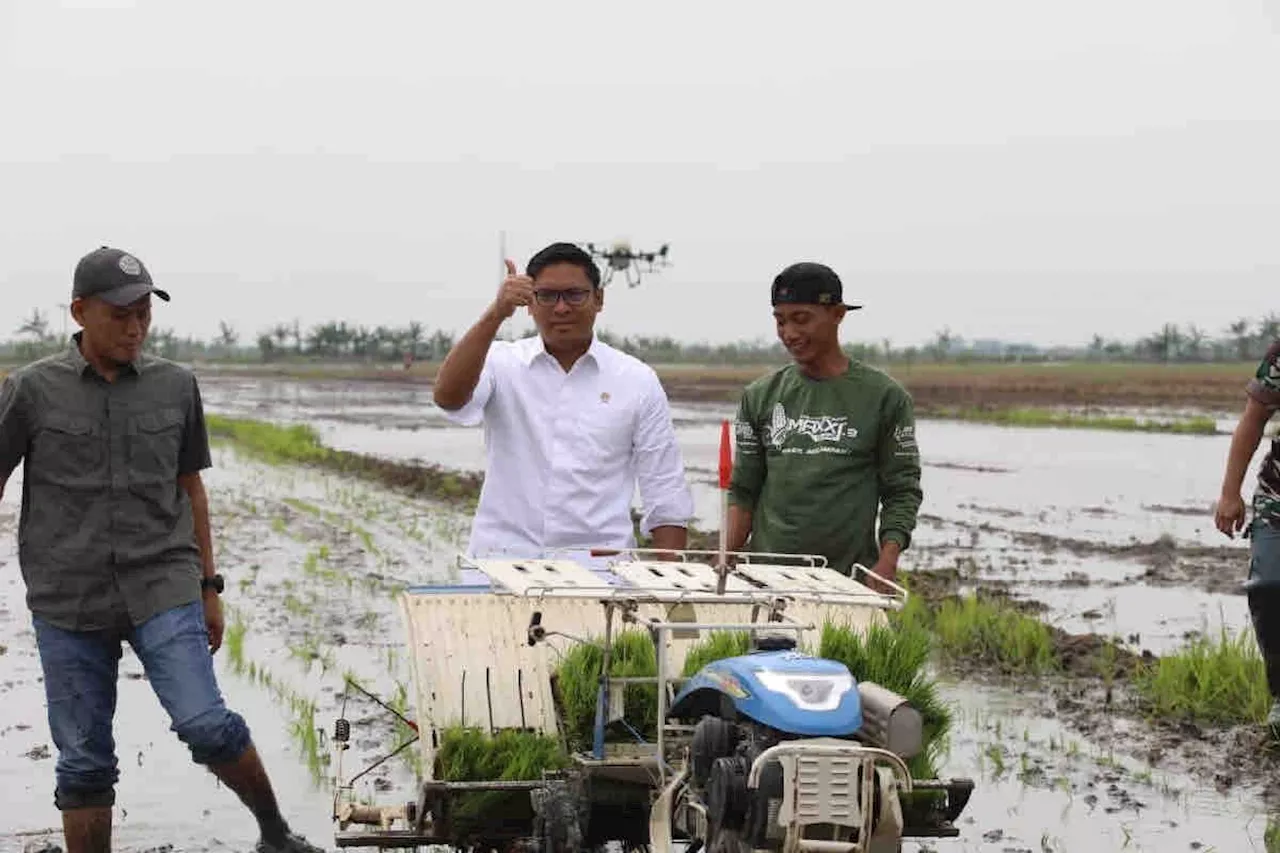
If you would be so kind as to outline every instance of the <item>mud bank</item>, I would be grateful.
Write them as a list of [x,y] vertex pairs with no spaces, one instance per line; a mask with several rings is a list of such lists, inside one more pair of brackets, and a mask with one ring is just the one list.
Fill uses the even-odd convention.
[[[934,364],[894,364],[879,366],[906,386],[921,413],[1026,407],[1124,407],[1165,410],[1236,411],[1242,403],[1243,387],[1256,364],[1160,364],[1080,363],[1037,365],[973,363]],[[305,382],[430,386],[438,366],[434,364],[420,363],[408,370],[356,364],[328,365],[247,366],[200,364],[195,367],[203,376],[254,379],[284,379]],[[736,402],[745,384],[785,363],[781,361],[773,364],[747,365],[653,365],[671,400],[683,402]]]
[[[997,536],[1015,545],[1047,557],[1063,554],[1083,558],[1102,558],[1133,563],[1137,568],[1131,575],[1102,582],[1113,585],[1141,583],[1151,586],[1196,588],[1209,593],[1239,595],[1244,593],[1241,566],[1244,551],[1239,545],[1214,547],[1183,544],[1167,533],[1151,541],[1117,544],[1017,529],[988,522],[970,522],[948,519],[929,513],[921,513],[921,523],[971,536],[975,534]],[[1094,581],[1086,576],[1062,581],[1069,584],[1088,584]],[[1022,516],[1015,510],[987,510],[1011,517]]]

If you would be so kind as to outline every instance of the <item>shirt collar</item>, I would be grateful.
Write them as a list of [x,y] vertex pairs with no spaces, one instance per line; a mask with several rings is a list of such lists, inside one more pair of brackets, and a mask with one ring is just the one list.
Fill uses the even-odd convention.
[[[522,361],[526,367],[531,366],[536,358],[540,356],[551,358],[540,335],[536,334],[520,340]],[[591,343],[582,359],[589,359],[599,367],[601,359],[601,354],[605,345],[593,331]]]
[[[77,374],[83,376],[88,371],[97,372],[84,357],[80,349],[83,332],[75,332],[71,337],[67,350],[67,361],[75,370]],[[140,354],[138,358],[125,365],[124,369],[130,370],[136,375],[141,374],[143,358]]]

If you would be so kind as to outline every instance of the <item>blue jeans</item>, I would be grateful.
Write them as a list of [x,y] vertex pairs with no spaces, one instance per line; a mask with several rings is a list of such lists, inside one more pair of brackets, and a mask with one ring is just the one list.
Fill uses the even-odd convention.
[[115,805],[114,787],[119,777],[113,729],[122,641],[127,640],[142,663],[151,686],[172,721],[171,729],[189,749],[196,764],[216,765],[236,760],[250,745],[250,732],[242,717],[225,706],[216,679],[200,600],[159,614],[129,631],[70,632],[33,618],[44,677],[51,735],[57,749],[55,805],[61,810]]

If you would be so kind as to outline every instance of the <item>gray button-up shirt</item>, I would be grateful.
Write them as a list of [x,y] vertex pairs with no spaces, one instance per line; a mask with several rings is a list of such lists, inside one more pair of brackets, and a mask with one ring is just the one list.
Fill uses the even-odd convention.
[[212,465],[200,394],[194,374],[176,363],[146,355],[120,372],[115,382],[107,382],[80,355],[77,335],[66,351],[26,365],[8,376],[0,387],[0,477],[6,478],[25,459],[19,528],[19,560],[32,615],[64,629],[82,631],[135,626],[158,612],[200,599],[201,563],[189,497],[177,482],[180,475],[199,471]]

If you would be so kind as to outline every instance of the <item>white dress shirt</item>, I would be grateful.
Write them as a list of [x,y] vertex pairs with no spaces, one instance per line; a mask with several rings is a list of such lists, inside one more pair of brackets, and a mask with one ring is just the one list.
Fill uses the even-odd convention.
[[513,342],[495,341],[490,347],[473,397],[460,410],[443,412],[450,421],[467,426],[484,425],[487,466],[467,553],[469,557],[539,557],[549,549],[624,548],[636,546],[630,508],[638,486],[642,510],[641,530],[647,535],[658,525],[688,526],[695,512],[665,393],[653,368],[597,339],[567,373],[545,349],[539,335]]

